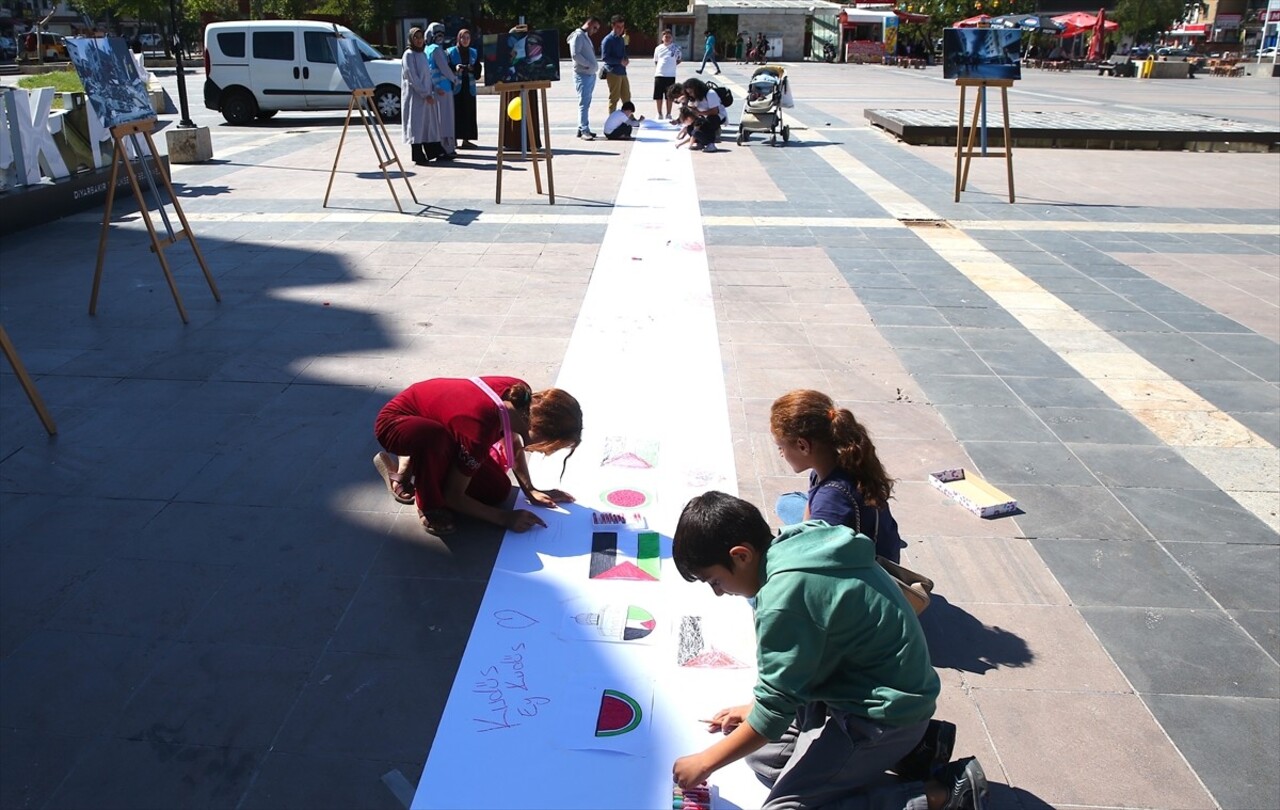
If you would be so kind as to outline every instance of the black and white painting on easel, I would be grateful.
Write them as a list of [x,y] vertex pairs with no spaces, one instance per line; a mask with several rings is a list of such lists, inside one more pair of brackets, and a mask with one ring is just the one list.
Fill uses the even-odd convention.
[[143,80],[125,40],[119,37],[68,38],[66,42],[69,57],[79,76],[94,110],[106,128],[142,120],[153,119],[156,115]]
[[1020,29],[986,28],[948,28],[943,31],[944,79],[1020,80],[1020,45],[1022,33]]
[[365,64],[365,58],[356,39],[342,36],[340,33],[329,42],[342,79],[350,90],[372,90],[375,86]]

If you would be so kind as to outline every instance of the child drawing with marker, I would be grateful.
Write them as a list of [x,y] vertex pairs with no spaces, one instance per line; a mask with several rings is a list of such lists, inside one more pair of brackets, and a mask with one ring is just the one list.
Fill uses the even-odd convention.
[[778,398],[771,407],[770,429],[781,457],[796,473],[809,470],[809,487],[807,495],[796,492],[782,495],[775,508],[783,524],[795,524],[805,520],[821,520],[833,526],[843,525],[861,531],[874,541],[877,554],[898,564],[902,544],[897,523],[890,511],[888,503],[894,484],[878,457],[869,432],[847,408],[838,408],[829,396],[814,390],[794,390]]
[[876,562],[872,541],[848,528],[815,521],[785,527],[776,538],[756,506],[734,496],[712,491],[692,499],[684,508],[674,534],[672,556],[677,569],[686,580],[706,582],[717,596],[728,594],[754,598],[758,671],[752,702],[718,711],[708,723],[708,731],[724,735],[702,752],[682,757],[673,764],[673,781],[682,788],[696,787],[721,767],[742,758],[771,790],[763,808],[846,807],[916,810],[981,810],[989,788],[978,760],[969,758],[941,766],[928,780],[885,784],[882,776],[923,741],[941,689],[919,621],[895,582]]
[[558,489],[538,490],[532,486],[525,455],[528,451],[549,454],[568,448],[565,464],[582,439],[583,416],[577,399],[559,388],[533,392],[525,382],[514,377],[490,376],[465,379],[431,379],[411,385],[383,407],[375,421],[375,436],[385,450],[374,456],[374,464],[395,501],[416,504],[423,528],[437,536],[453,532],[456,512],[521,532],[546,523],[531,510],[502,508],[511,490],[510,471],[530,503],[549,508],[574,498]]

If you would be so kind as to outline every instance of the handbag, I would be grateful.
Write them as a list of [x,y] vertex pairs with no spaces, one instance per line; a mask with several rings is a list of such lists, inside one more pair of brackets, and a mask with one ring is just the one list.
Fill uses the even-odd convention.
[[[897,584],[905,598],[918,616],[929,606],[934,583],[930,578],[911,570],[880,555],[876,555],[876,561]],[[843,483],[838,481],[827,481],[822,486],[833,488],[845,495],[853,508],[855,533],[862,534],[860,514],[861,509],[857,500]],[[871,535],[865,535],[874,542],[878,533],[879,515],[877,511],[876,524]]]
[[601,64],[599,72],[599,79],[604,81],[607,77],[608,73],[608,68],[606,64]]

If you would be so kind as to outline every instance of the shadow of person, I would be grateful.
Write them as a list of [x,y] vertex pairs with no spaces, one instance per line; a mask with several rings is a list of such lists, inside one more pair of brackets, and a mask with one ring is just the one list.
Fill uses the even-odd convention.
[[981,674],[1000,667],[1023,667],[1034,661],[1034,654],[1020,636],[997,626],[988,626],[964,610],[950,603],[942,596],[934,593],[928,608],[920,617],[929,646],[933,665],[938,668],[946,668]]

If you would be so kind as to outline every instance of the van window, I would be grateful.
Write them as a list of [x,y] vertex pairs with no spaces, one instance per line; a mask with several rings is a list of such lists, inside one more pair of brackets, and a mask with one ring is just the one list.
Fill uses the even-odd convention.
[[294,48],[294,31],[261,31],[253,33],[253,55],[255,59],[294,61],[295,57]]
[[217,39],[219,48],[226,57],[241,58],[245,56],[245,32],[227,32],[217,34]]
[[305,31],[304,36],[304,48],[307,61],[313,63],[327,63],[332,64],[336,62],[329,43],[336,38],[331,32],[319,31]]

